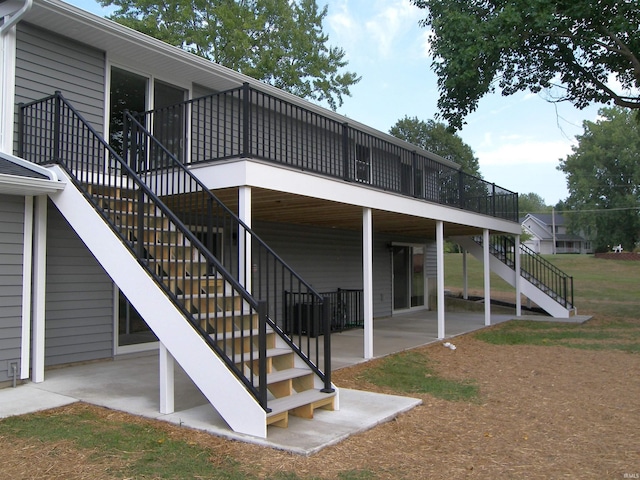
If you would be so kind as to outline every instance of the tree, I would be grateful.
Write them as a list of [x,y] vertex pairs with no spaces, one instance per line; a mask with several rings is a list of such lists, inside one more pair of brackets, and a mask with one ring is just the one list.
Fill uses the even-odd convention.
[[[640,2],[628,0],[411,0],[418,7],[428,9],[428,16],[421,23],[433,31],[431,48],[434,55],[433,68],[438,77],[440,115],[455,129],[461,128],[466,115],[475,110],[480,98],[495,91],[497,85],[505,96],[527,90],[536,93],[546,89],[553,101],[569,101],[581,109],[594,102],[607,103],[640,110]],[[619,88],[611,86],[617,81]]]
[[110,18],[122,24],[240,72],[307,99],[326,102],[334,110],[343,103],[343,95],[350,95],[349,88],[361,79],[353,72],[339,73],[347,64],[344,50],[328,45],[328,36],[322,31],[322,22],[328,11],[327,5],[319,10],[315,0],[169,0],[162,2],[143,0],[99,0],[103,6],[115,5],[117,9]]
[[539,195],[535,193],[528,193],[524,194],[518,194],[519,213],[521,217],[529,213],[544,213],[552,211],[552,207],[546,205],[544,199]]
[[410,118],[406,116],[398,121],[390,128],[389,133],[394,136],[435,154],[459,164],[464,172],[474,176],[481,177],[478,159],[474,155],[473,151],[457,134],[453,133],[443,124],[433,120],[423,121],[416,117]]
[[573,152],[560,162],[558,169],[566,173],[569,193],[564,205],[575,213],[570,214],[570,224],[573,230],[592,232],[595,236],[595,248],[599,251],[610,250],[611,246],[621,243],[625,249],[632,250],[640,237],[640,126],[629,109],[610,108],[602,108],[599,112],[601,118],[594,122],[588,121],[583,122],[584,134],[577,137],[578,144],[572,148]]

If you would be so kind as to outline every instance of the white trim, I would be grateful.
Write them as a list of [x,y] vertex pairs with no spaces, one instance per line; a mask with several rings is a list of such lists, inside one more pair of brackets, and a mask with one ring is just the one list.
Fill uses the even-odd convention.
[[363,280],[364,323],[364,358],[369,359],[373,358],[373,261],[373,230],[372,209],[364,208],[362,212],[362,233],[363,237],[362,244]]
[[[237,234],[238,236],[238,262],[240,277],[240,282],[248,292],[251,292],[252,254],[252,245],[250,236],[246,235],[243,228],[239,226]],[[252,191],[251,187],[241,187],[238,191],[238,215],[240,219],[247,227],[251,228],[252,220]]]
[[437,284],[437,306],[438,328],[438,339],[445,339],[445,294],[444,296],[445,283],[444,274],[445,276],[444,261],[444,225],[443,221],[439,220],[436,223],[436,232]]
[[488,326],[491,324],[491,294],[490,277],[491,271],[490,260],[491,256],[490,251],[490,233],[488,229],[484,229],[483,232],[483,274],[484,292],[484,311],[485,325]]
[[521,274],[520,239],[520,235],[516,235],[515,238],[514,253],[515,263],[514,267],[516,275],[515,276],[516,303],[516,316],[520,317],[522,314],[521,295],[522,291],[521,282],[522,278]]
[[22,288],[21,348],[21,367],[20,378],[25,379],[29,378],[30,364],[31,328],[32,284],[33,237],[34,227],[33,217],[34,213],[34,198],[26,195],[24,207],[23,246],[22,279],[23,283]]
[[34,245],[35,249],[33,257],[33,315],[32,340],[33,344],[32,349],[32,382],[37,383],[44,381],[45,345],[45,320],[46,312],[45,308],[46,292],[46,245],[47,215],[47,196],[38,196],[35,200]]
[[335,202],[422,218],[437,220],[480,228],[485,228],[506,233],[518,234],[522,231],[519,223],[438,204],[423,201],[395,193],[382,191],[353,182],[329,178],[307,172],[303,172],[277,165],[273,165],[250,159],[239,159],[228,162],[193,166],[189,168],[208,189],[236,188],[244,185]]
[[175,362],[170,353],[164,345],[165,344],[160,343],[159,354],[159,376],[160,414],[170,414],[175,412],[175,403],[174,366]]

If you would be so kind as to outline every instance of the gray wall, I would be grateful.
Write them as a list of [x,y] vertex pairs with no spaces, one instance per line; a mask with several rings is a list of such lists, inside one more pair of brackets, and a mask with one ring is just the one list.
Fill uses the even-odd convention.
[[0,246],[0,382],[9,380],[8,363],[20,359],[21,352],[22,282],[23,284],[22,267],[24,227],[24,198],[19,196],[0,195]]
[[113,285],[111,280],[53,204],[49,203],[47,249],[47,283],[45,361],[46,366],[112,357],[113,353]]
[[[332,291],[338,288],[351,289],[362,289],[362,236],[360,232],[293,225],[256,222],[255,229],[262,239],[297,272],[319,292]],[[413,238],[394,238],[388,235],[374,234],[373,261],[374,317],[388,316],[392,314],[392,279],[390,251],[388,247],[391,241],[425,243],[424,240]]]
[[18,26],[17,35],[16,80],[16,103],[38,100],[60,91],[99,133],[104,132],[105,58],[104,53],[51,32],[21,22]]

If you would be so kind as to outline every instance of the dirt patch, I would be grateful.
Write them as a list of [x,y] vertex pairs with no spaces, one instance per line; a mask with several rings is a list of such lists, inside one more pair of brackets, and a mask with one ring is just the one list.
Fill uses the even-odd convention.
[[[640,355],[613,351],[594,351],[548,346],[499,346],[487,344],[467,335],[453,340],[458,349],[453,351],[436,344],[416,350],[428,357],[438,374],[448,378],[475,381],[480,388],[480,400],[475,402],[450,402],[421,394],[424,404],[390,422],[353,437],[308,458],[223,439],[160,422],[156,423],[173,438],[179,438],[210,448],[212,464],[222,465],[230,459],[239,463],[246,472],[259,477],[272,476],[280,472],[295,472],[299,477],[336,478],[341,472],[364,471],[379,479],[456,478],[514,478],[543,479],[568,477],[597,479],[636,478],[640,475],[640,444],[636,430],[640,424]],[[0,477],[5,478],[79,478],[110,479],[108,465],[117,459],[89,459],[86,453],[78,452],[68,443],[52,444],[0,438]],[[367,365],[362,364],[335,372],[334,381],[338,386],[376,391],[386,391],[364,381],[362,373]],[[63,408],[70,410],[88,408],[114,419],[141,422],[152,421],[96,407],[77,404]]]

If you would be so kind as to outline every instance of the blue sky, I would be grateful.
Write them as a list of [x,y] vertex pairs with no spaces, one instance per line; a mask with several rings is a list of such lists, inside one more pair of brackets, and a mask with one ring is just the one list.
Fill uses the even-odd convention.
[[[434,119],[437,112],[437,80],[430,67],[431,61],[428,51],[428,31],[417,24],[425,15],[425,11],[413,6],[409,0],[317,0],[320,6],[328,4],[329,8],[324,27],[331,45],[344,48],[349,62],[348,69],[362,76],[362,80],[351,89],[352,97],[346,97],[337,112],[385,132],[405,115],[425,120]],[[482,99],[477,110],[467,117],[467,123],[459,133],[464,142],[470,146],[479,160],[481,173],[485,179],[500,186],[522,194],[531,192],[539,194],[550,206],[567,197],[566,177],[556,169],[559,159],[569,155],[576,136],[583,132],[582,120],[595,120],[599,106],[592,106],[584,110],[577,110],[567,103],[554,104],[546,101],[543,94],[538,95],[522,92],[509,97],[493,94]],[[72,4],[104,16],[105,12],[95,0],[67,0]]]

